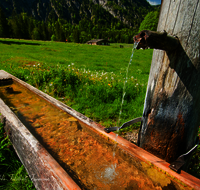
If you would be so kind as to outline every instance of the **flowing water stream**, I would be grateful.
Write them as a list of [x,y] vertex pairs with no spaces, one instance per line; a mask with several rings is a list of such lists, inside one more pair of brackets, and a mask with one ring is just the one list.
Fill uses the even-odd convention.
[[[126,84],[128,80],[128,78],[129,68],[132,62],[133,57],[135,49],[137,48],[138,42],[135,42],[132,49],[132,53],[130,59],[130,60],[126,69],[126,77],[124,82],[122,98],[120,109],[119,116],[118,120],[117,127],[120,127],[120,122],[121,118],[122,110],[123,105],[126,92]],[[114,178],[116,174],[116,173],[115,169],[116,170],[117,165],[115,162],[113,165],[112,163],[109,167],[108,166],[105,170],[103,175],[107,176],[109,179],[113,179]],[[117,144],[115,144],[114,146],[113,157],[113,161],[115,158],[115,151]],[[115,141],[117,142],[118,133],[117,135],[116,133],[116,136]],[[119,132],[119,129],[118,130]]]
[[132,62],[133,56],[136,49],[138,45],[138,42],[135,42],[132,49],[132,53],[130,59],[130,60],[126,69],[126,75],[123,88],[122,99],[120,109],[119,116],[117,124],[118,127],[120,127],[120,122],[121,118],[122,110],[123,105],[126,92],[126,84],[128,80],[128,78],[129,68]]

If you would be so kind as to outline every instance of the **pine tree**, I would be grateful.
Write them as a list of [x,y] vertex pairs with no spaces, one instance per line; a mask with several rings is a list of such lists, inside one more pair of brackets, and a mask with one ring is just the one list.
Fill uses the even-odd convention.
[[16,38],[21,39],[23,36],[21,28],[21,23],[19,22],[22,22],[22,18],[18,15],[16,13],[14,9],[11,17],[9,20],[9,21],[12,31],[13,36],[12,37]]
[[48,31],[45,23],[42,21],[41,26],[42,40],[46,40],[45,41],[49,39]]
[[33,35],[33,31],[35,27],[34,24],[33,19],[31,16],[29,19],[28,26],[28,30],[29,38],[32,39],[34,39],[32,37]]
[[0,6],[0,37],[6,38],[4,37],[9,37],[10,33],[10,30],[7,19],[6,18],[2,9],[1,8]]
[[35,27],[32,34],[32,39],[37,40],[41,40],[41,37],[39,29],[36,27]]
[[79,37],[79,28],[77,26],[73,31],[73,40],[74,42],[79,43],[80,42]]
[[19,25],[21,33],[21,38],[26,39],[31,39],[29,38],[28,23],[28,18],[27,13],[22,13],[18,15]]

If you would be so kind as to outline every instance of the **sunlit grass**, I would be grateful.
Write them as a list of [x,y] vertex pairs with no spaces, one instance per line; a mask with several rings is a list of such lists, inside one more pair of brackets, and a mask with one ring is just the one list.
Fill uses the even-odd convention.
[[[126,67],[131,55],[133,44],[123,44],[124,48],[120,48],[120,44],[111,44],[111,46],[93,46],[85,44],[68,43],[50,42],[27,41],[21,40],[7,40],[1,39],[0,42],[1,56],[0,61],[4,63],[4,61],[17,64],[29,63],[30,62],[45,63],[50,66],[54,66],[56,64],[61,64],[66,66],[72,63],[79,69],[88,69],[92,71],[96,71],[113,72],[117,75],[125,75]],[[133,63],[130,68],[129,75],[137,78],[138,80],[143,81],[143,80],[147,81],[150,67],[152,54],[152,50],[137,50],[134,56]]]
[[[49,42],[14,40],[8,40],[0,39],[0,49],[2,49],[1,64],[1,68],[44,91],[60,99],[73,108],[107,127],[116,124],[119,112],[123,86],[126,74],[126,68],[132,52],[133,44],[123,44],[124,48],[120,48],[120,44],[111,44],[111,46],[92,46],[85,44]],[[152,54],[152,50],[138,50],[134,52],[134,57],[129,69],[129,79],[126,88],[126,93],[121,122],[131,119],[135,117],[141,116],[150,66]],[[70,77],[70,81],[66,80]]]

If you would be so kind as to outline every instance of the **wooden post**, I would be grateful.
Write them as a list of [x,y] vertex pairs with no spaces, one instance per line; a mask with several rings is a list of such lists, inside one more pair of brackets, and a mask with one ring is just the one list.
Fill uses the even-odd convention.
[[141,126],[139,137],[139,146],[157,156],[169,162],[172,162],[182,154],[185,153],[193,147],[198,133],[198,128],[200,124],[200,62],[199,58],[200,50],[200,5],[199,0],[162,0],[161,10],[157,32],[161,32],[165,31],[167,35],[176,36],[179,40],[180,44],[176,48],[171,51],[159,50],[154,50],[147,89]]

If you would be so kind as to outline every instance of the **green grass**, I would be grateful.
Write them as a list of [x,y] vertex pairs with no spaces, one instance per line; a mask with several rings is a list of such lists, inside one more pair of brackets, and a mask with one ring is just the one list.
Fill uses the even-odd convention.
[[[39,63],[43,64],[46,63],[49,67],[53,67],[58,64],[65,66],[71,65],[73,63],[76,68],[89,70],[92,71],[97,71],[112,72],[118,75],[125,75],[126,68],[130,58],[133,45],[131,44],[123,44],[124,48],[119,48],[120,44],[111,44],[111,46],[94,46],[83,44],[70,43],[50,42],[31,41],[17,40],[12,39],[8,40],[0,39],[0,46],[1,52],[0,63],[11,63],[19,65],[26,65],[30,64]],[[152,50],[137,50],[135,53],[133,63],[130,69],[129,75],[134,77],[141,81],[147,82],[151,61],[152,54]]]
[[[126,75],[126,69],[132,53],[132,44],[113,44],[110,46],[92,46],[83,44],[52,42],[32,41],[5,39],[0,39],[0,49],[1,53],[0,62],[0,68],[10,73],[54,97],[106,127],[116,126],[118,122],[124,83]],[[128,79],[126,85],[126,93],[123,106],[120,124],[137,117],[141,117],[143,109],[145,96],[153,50],[136,50],[129,71]],[[190,173],[200,178],[199,168],[200,166],[200,145],[197,151],[194,155],[191,162],[196,164],[190,167]],[[124,129],[130,131],[140,126],[137,124]],[[120,49],[120,45],[125,47]]]
[[[132,44],[123,44],[124,48],[120,48],[120,44],[111,44],[111,46],[92,46],[83,44],[51,42],[31,41],[5,39],[0,39],[1,59],[0,57],[1,64],[0,69],[3,69],[38,88],[59,99],[73,108],[107,127],[116,125],[120,108],[124,82],[126,75],[126,69],[129,62],[132,51]],[[150,67],[152,55],[152,50],[136,50],[132,62],[129,69],[129,78],[126,87],[126,93],[121,120],[122,123],[133,118],[141,116]]]
[[33,184],[28,175],[25,169],[15,152],[9,139],[5,134],[3,127],[3,126],[0,122],[0,190],[19,190],[35,189]]

